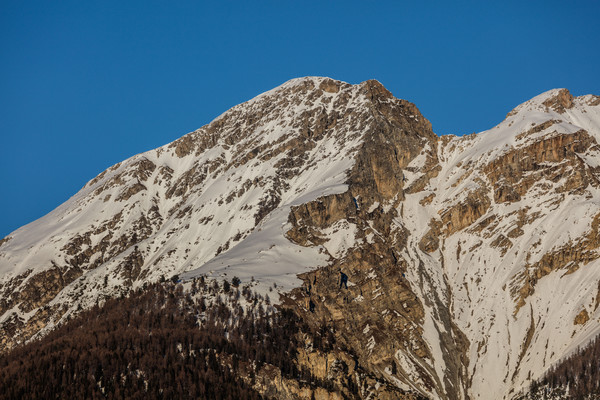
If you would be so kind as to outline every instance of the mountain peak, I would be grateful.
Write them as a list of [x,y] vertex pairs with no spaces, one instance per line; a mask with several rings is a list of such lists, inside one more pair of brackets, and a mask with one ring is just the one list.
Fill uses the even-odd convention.
[[549,90],[538,95],[514,108],[512,111],[507,114],[507,118],[513,116],[521,112],[540,111],[546,112],[551,111],[561,114],[575,106],[577,98],[576,98],[570,93],[568,89],[562,88],[558,88]]
[[338,80],[327,77],[315,76],[306,76],[291,79],[276,87],[256,97],[259,98],[264,95],[268,95],[277,92],[297,89],[312,90],[321,90],[330,93],[337,93],[340,88],[347,88],[352,86],[351,84]]
[[563,113],[567,109],[571,109],[574,105],[574,98],[572,94],[566,89],[556,89],[550,92],[546,92],[547,96],[546,100],[544,100],[542,104],[553,109],[555,111],[559,113]]
[[274,94],[289,93],[304,94],[308,92],[325,92],[329,94],[334,94],[338,93],[342,90],[353,88],[359,89],[365,94],[369,94],[373,97],[377,95],[385,97],[394,97],[379,81],[373,79],[367,80],[355,85],[342,81],[327,77],[315,76],[304,76],[306,77],[293,78],[274,88],[255,97],[251,102],[270,96]]

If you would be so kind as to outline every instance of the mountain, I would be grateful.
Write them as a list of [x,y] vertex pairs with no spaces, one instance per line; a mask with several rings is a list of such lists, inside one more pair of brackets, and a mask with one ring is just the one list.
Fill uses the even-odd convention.
[[[409,396],[446,399],[512,398],[554,365],[600,333],[600,237],[597,230],[600,223],[600,96],[573,97],[565,88],[548,91],[518,106],[496,128],[468,136],[438,136],[413,104],[396,98],[376,80],[353,85],[326,78],[296,78],[226,112],[207,125],[163,147],[133,157],[106,170],[50,214],[10,234],[0,242],[0,339],[6,351],[31,338],[41,337],[82,310],[165,278],[182,279],[184,287],[198,277],[230,281],[234,276],[263,295],[279,293],[280,307],[293,311],[315,331],[327,329],[337,345],[325,351],[312,347],[309,337],[294,362],[319,378],[340,383],[342,378],[359,380],[365,370],[378,381],[370,396],[397,398],[400,391]],[[340,285],[341,276],[348,276],[347,287]]]

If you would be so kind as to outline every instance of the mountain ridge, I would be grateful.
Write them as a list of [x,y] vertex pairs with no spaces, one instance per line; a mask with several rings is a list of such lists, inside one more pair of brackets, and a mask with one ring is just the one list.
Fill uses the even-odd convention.
[[[171,275],[228,279],[235,275],[265,294],[280,291],[283,305],[290,307],[316,326],[328,320],[362,364],[389,384],[433,398],[478,398],[490,389],[508,399],[565,354],[599,334],[597,273],[600,157],[600,98],[592,95],[574,97],[565,89],[552,89],[518,106],[496,127],[473,136],[435,136],[430,124],[412,103],[397,99],[376,80],[353,85],[327,78],[305,77],[289,81],[227,111],[207,125],[163,147],[133,157],[110,168],[86,184],[78,194],[44,218],[14,232],[0,244],[1,341],[8,347],[45,332],[78,309]],[[350,278],[346,292],[334,282],[342,269]],[[546,323],[561,327],[559,334]]]

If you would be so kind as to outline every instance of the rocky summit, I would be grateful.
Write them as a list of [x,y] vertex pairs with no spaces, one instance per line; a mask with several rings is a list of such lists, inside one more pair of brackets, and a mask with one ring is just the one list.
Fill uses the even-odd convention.
[[253,386],[262,394],[282,398],[356,398],[515,399],[535,380],[600,333],[600,96],[573,97],[566,89],[550,90],[514,108],[500,124],[482,133],[463,136],[438,136],[414,104],[396,98],[376,80],[353,85],[327,78],[296,78],[229,110],[205,126],[161,148],[135,156],[107,169],[56,210],[0,240],[0,351],[7,352],[48,333],[85,310],[167,278],[187,285],[199,278],[223,282],[238,278],[297,316],[315,331],[327,331],[333,345],[319,348],[307,334],[292,362],[328,384],[318,390],[303,389],[277,380]]

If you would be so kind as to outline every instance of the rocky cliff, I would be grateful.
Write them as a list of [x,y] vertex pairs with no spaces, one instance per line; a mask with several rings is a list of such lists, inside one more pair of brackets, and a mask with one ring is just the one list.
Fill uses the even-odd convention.
[[[325,78],[300,78],[289,82],[231,109],[207,125],[159,149],[132,157],[100,174],[71,199],[45,217],[12,233],[0,242],[0,338],[4,350],[41,335],[84,308],[165,277],[229,279],[236,276],[273,298],[279,293],[281,306],[292,310],[317,332],[327,332],[335,346],[324,352],[311,345],[315,338],[308,336],[296,362],[343,392],[348,378],[358,387],[370,387],[360,396],[455,399],[474,398],[512,398],[533,379],[600,332],[599,294],[600,152],[600,97],[573,97],[566,89],[549,91],[513,109],[501,123],[489,131],[462,137],[434,135],[430,124],[412,103],[397,99],[376,80],[353,85]],[[290,398],[304,396],[290,388]],[[335,395],[325,390],[324,399]]]

